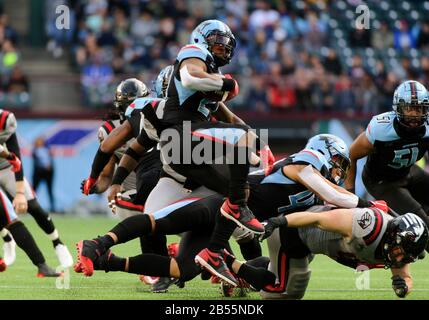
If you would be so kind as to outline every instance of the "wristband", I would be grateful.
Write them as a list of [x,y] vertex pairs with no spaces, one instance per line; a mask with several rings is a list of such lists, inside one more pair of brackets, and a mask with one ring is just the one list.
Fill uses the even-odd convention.
[[128,148],[125,153],[125,154],[133,159],[138,162],[138,161],[141,157],[134,149],[130,148]]
[[234,90],[235,86],[235,80],[227,78],[223,78],[223,82],[222,86],[221,91],[230,91]]
[[358,200],[357,206],[355,207],[360,208],[367,208],[372,206],[372,204],[368,201],[359,197]]

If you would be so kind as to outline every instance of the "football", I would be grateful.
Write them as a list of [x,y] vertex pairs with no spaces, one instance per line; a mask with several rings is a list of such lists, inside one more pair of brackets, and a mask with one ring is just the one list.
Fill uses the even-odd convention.
[[226,101],[228,96],[228,93],[230,92],[218,90],[216,91],[209,91],[203,92],[203,96],[207,99],[211,101],[218,102]]

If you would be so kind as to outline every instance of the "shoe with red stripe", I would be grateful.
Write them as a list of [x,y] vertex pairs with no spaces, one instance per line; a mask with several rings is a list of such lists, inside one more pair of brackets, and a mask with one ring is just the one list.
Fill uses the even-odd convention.
[[227,198],[221,208],[221,214],[226,218],[234,221],[239,226],[256,234],[263,234],[265,231],[264,227],[254,216],[250,209],[245,205],[232,204]]
[[221,282],[220,278],[216,276],[212,275],[210,279],[211,283],[214,284],[220,284]]
[[49,267],[46,263],[42,263],[38,264],[38,272],[36,276],[40,278],[47,277],[59,277],[63,275],[64,274],[56,272],[53,268]]
[[208,271],[213,275],[219,277],[223,281],[227,282],[229,284],[234,287],[237,286],[237,281],[236,279],[226,265],[220,253],[212,252],[206,248],[199,252],[195,257],[195,262],[199,265],[204,268]]
[[103,247],[97,240],[82,240],[77,243],[78,256],[78,260],[81,264],[83,273],[86,276],[92,276],[94,269],[94,264],[99,257],[105,253],[104,245]]
[[7,264],[5,262],[1,257],[0,260],[0,272],[4,272],[7,268]]

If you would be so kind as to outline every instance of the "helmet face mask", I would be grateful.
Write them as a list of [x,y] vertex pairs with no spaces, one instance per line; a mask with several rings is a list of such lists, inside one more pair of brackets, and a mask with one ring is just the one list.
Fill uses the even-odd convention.
[[406,264],[415,262],[423,252],[427,246],[429,237],[428,233],[428,229],[424,222],[417,216],[411,213],[408,213],[389,221],[386,233],[387,233],[383,249],[383,253],[386,267],[399,268]]
[[347,174],[351,164],[350,159],[347,157],[342,156],[339,152],[338,154],[331,156],[331,163],[332,167],[331,171],[331,175],[335,181],[335,183],[339,185],[343,183],[347,176]]
[[121,82],[116,89],[115,94],[114,105],[118,112],[121,118],[122,119],[127,108],[135,99],[142,97],[148,96],[149,92],[145,84],[141,81],[132,77]]
[[321,134],[310,138],[305,148],[315,150],[319,152],[324,156],[328,163],[328,168],[330,175],[329,180],[338,185],[341,185],[344,181],[347,175],[351,162],[349,156],[349,151],[347,146],[343,140],[338,137],[331,134]]
[[192,33],[191,38],[191,43],[205,46],[212,54],[217,66],[220,67],[230,63],[230,61],[234,54],[234,50],[236,46],[236,41],[234,36],[228,26],[219,20],[206,20],[197,26]]
[[[206,39],[208,46],[209,51],[213,54],[215,59],[218,66],[222,66],[228,64],[233,56],[236,44],[235,39],[231,37],[225,33],[215,31],[208,35]],[[219,47],[223,48],[223,51],[221,48],[219,51]]]
[[429,104],[418,104],[412,105],[404,103],[400,103],[397,107],[397,116],[399,121],[403,124],[409,127],[419,127],[423,125],[427,121],[428,117],[428,111]]

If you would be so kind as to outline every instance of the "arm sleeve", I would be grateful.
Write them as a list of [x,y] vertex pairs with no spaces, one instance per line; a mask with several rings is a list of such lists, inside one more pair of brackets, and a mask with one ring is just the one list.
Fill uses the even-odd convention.
[[90,175],[90,177],[95,179],[99,177],[100,174],[108,163],[113,153],[106,153],[102,151],[100,146],[94,158]]
[[223,86],[224,81],[220,79],[216,80],[209,78],[199,78],[191,76],[186,65],[184,67],[180,69],[180,75],[183,86],[189,89],[200,91],[214,91],[221,90]]
[[324,200],[339,207],[346,208],[354,208],[357,206],[359,199],[356,195],[352,194],[348,194],[342,193],[338,191],[334,188],[325,182],[324,179],[315,173],[311,165],[310,164],[298,173],[298,176],[318,194]]
[[[6,145],[9,151],[12,152],[21,160],[21,157],[20,150],[16,133],[13,133],[10,137],[6,142]],[[24,177],[23,166],[21,166],[21,168],[19,171],[15,172],[15,177],[16,181],[22,181]]]

